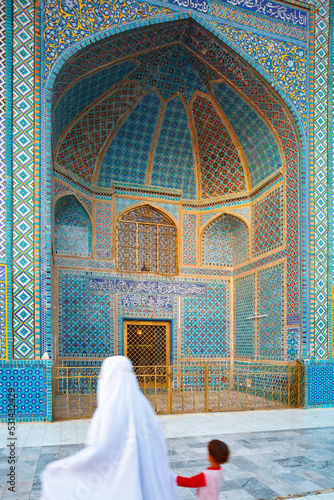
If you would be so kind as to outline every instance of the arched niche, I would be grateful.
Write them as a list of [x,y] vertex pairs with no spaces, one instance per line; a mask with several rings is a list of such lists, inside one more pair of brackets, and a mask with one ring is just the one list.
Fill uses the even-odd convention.
[[240,218],[228,213],[225,213],[212,221],[203,229],[201,242],[202,244],[202,265],[207,265],[232,267],[248,260],[249,256],[249,230],[247,224]]
[[56,254],[81,256],[86,257],[91,255],[91,223],[88,214],[84,208],[74,195],[66,195],[59,198],[55,204],[54,219],[54,251]]

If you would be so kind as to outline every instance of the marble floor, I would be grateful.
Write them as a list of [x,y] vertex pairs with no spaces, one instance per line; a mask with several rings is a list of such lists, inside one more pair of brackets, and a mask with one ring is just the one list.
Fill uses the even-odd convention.
[[[334,500],[334,409],[304,410],[294,410],[243,412],[161,416],[160,420],[164,428],[169,448],[171,468],[181,475],[189,476],[198,473],[207,467],[207,443],[210,439],[219,438],[229,445],[231,452],[230,462],[224,466],[225,481],[221,493],[221,500],[247,500],[303,497],[308,500]],[[89,420],[78,420],[49,423],[30,423],[16,424],[15,434],[16,474],[16,493],[8,491],[7,479],[9,450],[8,445],[8,429],[6,424],[0,424],[0,500],[34,500],[40,497],[40,484],[39,475],[47,463],[74,453],[83,447]],[[186,488],[178,488],[178,498],[185,500],[195,499],[194,491]]]

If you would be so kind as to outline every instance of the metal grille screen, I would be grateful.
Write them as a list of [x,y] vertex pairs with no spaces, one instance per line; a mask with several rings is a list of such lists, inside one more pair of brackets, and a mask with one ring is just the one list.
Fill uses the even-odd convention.
[[127,355],[132,362],[134,367],[138,367],[143,366],[148,367],[161,366],[165,366],[167,362],[166,355],[166,326],[162,325],[139,325],[133,324],[127,326]]
[[159,212],[148,206],[144,206],[126,213],[119,221],[117,227],[117,257],[118,267],[119,271],[147,272],[167,274],[176,274],[177,269],[176,252],[176,229],[172,221]]

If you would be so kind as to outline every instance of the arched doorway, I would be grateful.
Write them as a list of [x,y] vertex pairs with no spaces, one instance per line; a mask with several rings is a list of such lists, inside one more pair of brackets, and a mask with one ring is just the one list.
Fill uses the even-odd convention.
[[[53,86],[52,117],[54,153],[54,197],[75,195],[92,219],[91,255],[54,255],[54,271],[57,285],[54,320],[54,330],[57,364],[65,369],[84,369],[95,373],[105,356],[124,353],[124,319],[171,321],[173,331],[173,361],[187,367],[191,380],[191,367],[212,362],[226,370],[244,370],[250,361],[255,371],[292,361],[300,343],[299,171],[300,145],[291,116],[279,98],[260,76],[217,39],[190,19],[137,30],[103,40],[83,50],[64,65]],[[121,244],[136,257],[134,268],[119,266],[117,227],[120,215],[146,204],[156,208],[161,217],[174,222],[157,225],[171,228],[174,224],[177,237],[171,236],[177,257],[171,273],[161,266],[137,262],[140,244],[138,235]],[[147,226],[144,240],[152,245],[160,236]],[[276,321],[271,321],[269,309],[274,309]]]

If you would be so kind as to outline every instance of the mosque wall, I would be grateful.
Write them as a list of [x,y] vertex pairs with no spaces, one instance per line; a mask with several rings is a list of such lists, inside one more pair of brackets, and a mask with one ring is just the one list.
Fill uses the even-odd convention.
[[[172,320],[173,350],[172,362],[208,359],[213,361],[230,360],[231,356],[241,360],[252,359],[267,361],[295,360],[299,355],[299,328],[295,326],[294,335],[290,335],[291,326],[287,330],[285,288],[286,261],[284,248],[285,234],[284,227],[283,184],[280,176],[258,195],[243,205],[236,205],[232,200],[214,211],[186,211],[177,199],[180,195],[169,193],[169,200],[160,201],[167,196],[158,192],[153,200],[150,195],[142,196],[127,198],[125,194],[130,188],[122,188],[123,194],[112,194],[111,199],[103,201],[89,198],[58,175],[54,180],[54,207],[65,199],[74,204],[66,219],[67,229],[63,227],[64,219],[59,217],[55,208],[54,296],[58,298],[55,306],[60,312],[54,314],[55,356],[59,364],[71,366],[76,359],[78,364],[89,365],[108,355],[123,354],[123,321],[128,318]],[[179,274],[174,277],[167,277],[117,273],[116,252],[116,226],[119,215],[144,203],[162,210],[174,218],[178,231]],[[148,310],[139,306],[146,295],[137,291],[132,299],[127,294],[118,296],[115,291],[103,293],[89,288],[90,279],[108,279],[114,279],[151,281],[193,283],[204,283],[206,288],[205,297],[175,295],[169,309],[152,306]],[[81,218],[77,216],[79,198],[91,223],[92,243],[90,256],[84,255],[80,247],[76,255],[70,251],[67,241],[57,238],[59,223],[62,232],[72,237],[78,230],[72,228],[74,223],[82,227]],[[271,314],[256,323],[244,318],[267,313]],[[233,336],[230,325],[233,320],[235,329]],[[235,293],[231,296],[232,280]]]
[[[205,281],[214,303],[232,304],[228,284],[234,279],[233,297],[237,296],[232,317],[241,332],[234,342],[235,355],[246,360],[255,356],[255,330],[258,329],[258,356],[279,358],[285,350],[288,361],[298,357],[312,360],[305,363],[305,393],[307,406],[332,405],[333,401],[330,385],[333,379],[332,358],[332,301],[333,269],[332,156],[328,154],[332,145],[333,17],[329,0],[284,3],[285,11],[277,1],[269,13],[265,1],[261,13],[257,12],[256,2],[205,1],[183,7],[175,0],[162,3],[140,2],[140,10],[130,3],[126,13],[105,0],[109,15],[102,18],[87,9],[78,9],[79,2],[25,2],[7,0],[0,5],[0,41],[0,59],[6,61],[6,75],[0,70],[0,129],[0,326],[1,383],[24,387],[24,395],[18,402],[17,419],[51,419],[51,362],[38,359],[47,351],[52,356],[51,311],[51,249],[51,199],[50,138],[45,132],[50,126],[49,104],[52,78],[70,55],[99,37],[120,32],[124,23],[137,22],[136,26],[190,16],[211,30],[257,70],[262,77],[267,79],[287,104],[297,124],[299,139],[302,144],[302,168],[296,167],[296,147],[289,147],[290,136],[283,119],[271,116],[274,110],[251,90],[256,84],[244,85],[244,91],[273,124],[281,139],[286,160],[287,183],[283,195],[278,186],[269,193],[259,193],[252,204],[228,206],[218,205],[195,211],[166,198],[163,202],[182,229],[182,240],[178,242],[181,279]],[[54,262],[61,282],[65,269],[69,276],[85,277],[87,273],[114,273],[112,237],[109,221],[126,208],[143,200],[130,200],[127,193],[109,200],[93,200],[89,193],[58,181],[61,193],[75,193],[92,225],[90,240],[82,251],[88,253],[90,244],[95,256],[54,254]],[[217,213],[240,213],[251,229],[251,254],[249,262],[237,264],[232,275],[229,267],[204,265],[201,241],[202,228]],[[196,309],[204,298],[184,298],[174,300],[170,318],[177,338],[177,307],[185,326],[178,349],[191,344],[192,354],[197,356],[190,332],[197,336]],[[251,328],[242,321],[243,316],[253,313],[256,300],[259,305],[265,301],[277,312],[284,305],[284,313],[275,327],[275,345],[271,348],[262,323]],[[103,296],[98,304],[90,297],[90,308],[99,310],[106,305],[120,316],[136,317],[139,311],[124,307],[120,301]],[[168,185],[156,166],[165,153],[162,148],[151,171],[158,186]],[[113,321],[113,343],[109,343],[110,352],[120,345],[121,323]],[[282,288],[282,298],[273,303],[270,285],[273,281]],[[208,335],[201,354],[218,354]],[[226,334],[221,340],[218,350],[231,354]],[[7,399],[4,390],[0,413],[5,419]],[[143,310],[139,314],[159,318],[160,311]],[[287,234],[277,232],[283,212]],[[42,377],[39,394],[34,396],[35,377]],[[62,353],[70,353],[72,347],[63,342]],[[224,88],[215,94],[224,103]],[[218,320],[228,328],[228,319],[218,316]],[[269,211],[272,223],[267,224],[264,215]],[[204,323],[211,319],[202,307]],[[182,152],[188,153],[186,133]],[[72,27],[72,39],[68,37],[68,21]],[[190,182],[188,195],[190,200],[194,192]],[[282,195],[286,202],[286,211],[282,210]],[[299,185],[302,189],[300,206],[298,200]],[[237,67],[231,74],[234,79],[238,72]],[[168,105],[176,109],[179,102]]]

